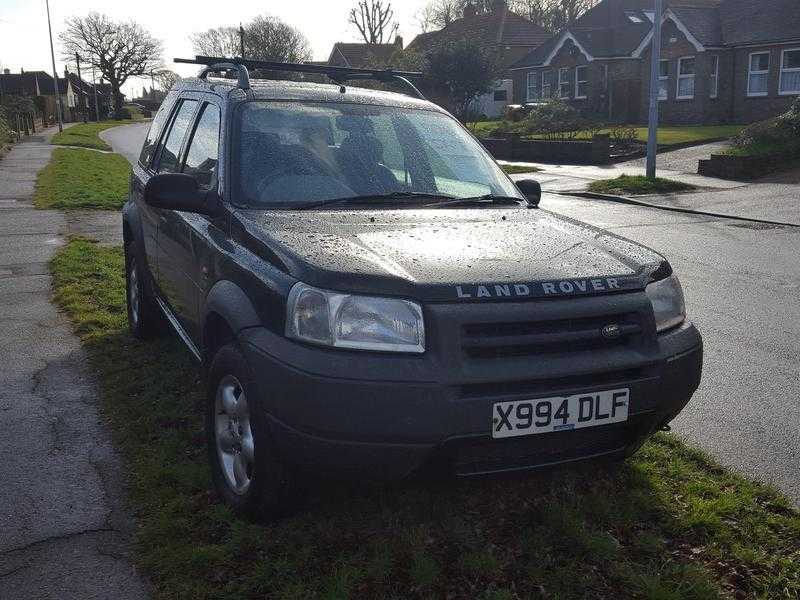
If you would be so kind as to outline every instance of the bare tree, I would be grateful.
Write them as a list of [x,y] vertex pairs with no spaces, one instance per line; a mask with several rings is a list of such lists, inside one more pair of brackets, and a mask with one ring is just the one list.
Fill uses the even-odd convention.
[[355,27],[367,44],[381,44],[389,40],[397,33],[399,26],[397,22],[393,21],[394,13],[390,2],[388,0],[384,5],[384,0],[359,0],[358,5],[349,12],[348,22]]
[[121,113],[122,101],[121,88],[129,78],[144,75],[162,66],[161,54],[162,50],[161,42],[153,37],[140,25],[134,21],[122,22],[115,22],[105,15],[97,13],[91,13],[85,17],[73,17],[66,20],[66,29],[59,36],[63,46],[64,56],[68,60],[72,58],[76,52],[89,64],[97,68],[110,84],[114,101],[115,114]]
[[551,31],[559,31],[569,26],[588,10],[597,4],[599,0],[511,0],[510,5],[511,10]]
[[266,16],[258,16],[245,26],[245,50],[248,58],[285,62],[302,62],[311,59],[311,53],[308,40],[299,30],[275,18]]
[[154,72],[154,78],[160,88],[165,91],[169,91],[180,79],[179,75],[173,71],[168,69],[162,69]]
[[[244,48],[245,58],[285,62],[301,62],[312,58],[308,40],[300,31],[276,18],[268,16],[259,16],[243,26],[244,34]],[[202,55],[232,57],[241,55],[241,41],[239,27],[225,26],[195,34],[190,37],[195,52]]]
[[190,38],[194,51],[198,54],[208,56],[233,57],[240,55],[240,36],[238,27],[227,26],[210,29],[191,35]]

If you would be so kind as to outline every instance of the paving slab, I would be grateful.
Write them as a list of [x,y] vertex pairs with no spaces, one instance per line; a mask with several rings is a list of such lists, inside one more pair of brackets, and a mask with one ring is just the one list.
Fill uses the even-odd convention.
[[96,382],[88,367],[87,358],[66,317],[49,302],[53,291],[47,263],[72,232],[99,232],[113,242],[113,232],[119,227],[119,213],[98,216],[34,210],[31,201],[37,171],[46,165],[54,148],[48,144],[52,129],[16,145],[0,164],[0,432],[0,599],[145,599],[149,593],[148,584],[132,563],[129,553],[135,523],[125,503],[122,467],[100,413]]

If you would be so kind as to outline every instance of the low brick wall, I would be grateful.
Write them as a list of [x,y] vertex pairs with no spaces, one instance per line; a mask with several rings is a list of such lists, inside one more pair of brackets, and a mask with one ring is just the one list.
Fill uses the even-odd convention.
[[606,164],[610,162],[610,139],[608,135],[598,135],[591,141],[575,141],[525,140],[516,135],[511,135],[503,137],[481,139],[482,143],[495,158],[507,161],[582,164]]
[[759,156],[741,156],[718,154],[712,154],[710,159],[699,160],[698,173],[706,176],[734,180],[747,180],[756,179],[769,173],[780,169],[790,161],[791,157],[781,154],[774,154]]

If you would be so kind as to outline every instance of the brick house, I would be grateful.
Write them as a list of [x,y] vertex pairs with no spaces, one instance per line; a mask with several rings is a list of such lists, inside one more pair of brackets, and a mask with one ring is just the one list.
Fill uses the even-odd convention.
[[[746,123],[764,119],[784,111],[800,93],[800,1],[789,0],[666,0],[662,21],[662,37],[659,88],[661,121],[668,124]],[[650,49],[654,17],[651,0],[603,0],[566,30],[551,38],[512,67],[515,83],[515,102],[524,103],[552,96],[560,96],[577,107],[611,121],[636,123],[646,119],[649,91]]]
[[420,34],[409,44],[408,49],[422,55],[446,44],[466,40],[474,41],[485,51],[490,52],[496,56],[501,70],[500,76],[493,91],[477,100],[474,111],[491,116],[499,115],[515,96],[514,84],[508,69],[551,37],[550,33],[538,25],[516,14],[509,9],[506,0],[493,0],[489,12],[479,12],[472,4],[467,4],[463,11],[463,17],[453,21],[441,30]]

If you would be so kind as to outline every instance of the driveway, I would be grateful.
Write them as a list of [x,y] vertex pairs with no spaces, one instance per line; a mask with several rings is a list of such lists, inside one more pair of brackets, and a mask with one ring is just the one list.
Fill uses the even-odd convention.
[[15,146],[0,164],[0,390],[0,594],[0,598],[73,599],[138,599],[147,597],[147,585],[128,558],[134,522],[125,506],[120,462],[110,442],[108,431],[98,410],[97,390],[84,353],[67,320],[49,301],[52,293],[48,262],[63,242],[70,225],[62,212],[35,210],[31,203],[36,173],[48,162],[53,148],[48,142],[52,129]]

